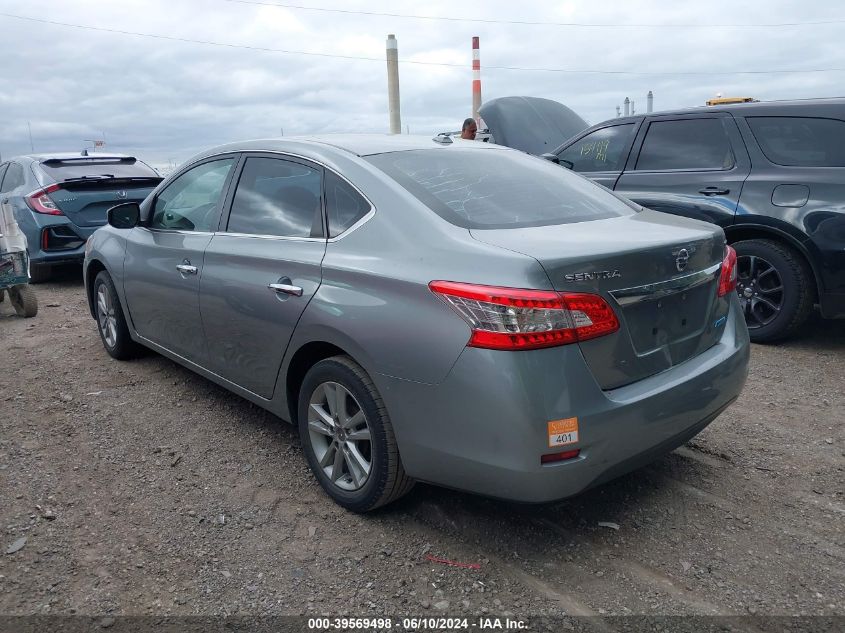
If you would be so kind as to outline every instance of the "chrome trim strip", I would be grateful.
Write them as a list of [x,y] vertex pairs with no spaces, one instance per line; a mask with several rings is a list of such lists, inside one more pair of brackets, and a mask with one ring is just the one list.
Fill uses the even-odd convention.
[[714,280],[721,268],[721,263],[717,263],[703,270],[681,277],[661,282],[623,289],[615,290],[608,292],[617,302],[621,306],[631,305],[643,301],[657,299],[680,292],[686,291],[703,284]]
[[281,236],[258,234],[248,234],[222,231],[212,234],[216,237],[233,237],[259,239],[270,240],[295,241],[310,242],[326,242],[326,238],[322,238],[287,236]]

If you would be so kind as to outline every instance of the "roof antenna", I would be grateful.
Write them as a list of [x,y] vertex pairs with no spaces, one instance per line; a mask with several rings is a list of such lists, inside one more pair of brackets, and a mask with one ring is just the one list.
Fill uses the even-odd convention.
[[453,141],[449,133],[439,133],[431,139],[435,142],[444,145],[452,144]]

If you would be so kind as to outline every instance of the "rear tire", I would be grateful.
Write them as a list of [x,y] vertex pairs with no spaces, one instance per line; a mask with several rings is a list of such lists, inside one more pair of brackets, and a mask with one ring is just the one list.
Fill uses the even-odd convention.
[[342,507],[355,512],[367,512],[396,500],[410,491],[415,482],[405,474],[388,413],[374,384],[365,371],[348,356],[336,356],[317,363],[308,371],[300,389],[298,407],[298,425],[303,450],[312,471],[327,494]]
[[38,309],[37,297],[33,288],[27,285],[20,285],[8,289],[10,301],[18,316],[26,318],[31,318],[37,315]]
[[95,311],[97,316],[98,330],[105,349],[114,358],[118,360],[127,360],[138,356],[142,348],[132,340],[116,290],[109,274],[104,269],[96,276],[93,287]]
[[52,276],[52,266],[41,264],[30,264],[30,282],[34,284],[43,283],[49,280]]
[[752,341],[758,343],[772,342],[786,338],[805,322],[813,309],[815,293],[815,281],[811,270],[802,256],[793,249],[773,240],[755,239],[740,241],[732,244],[738,255],[738,281],[737,290]]

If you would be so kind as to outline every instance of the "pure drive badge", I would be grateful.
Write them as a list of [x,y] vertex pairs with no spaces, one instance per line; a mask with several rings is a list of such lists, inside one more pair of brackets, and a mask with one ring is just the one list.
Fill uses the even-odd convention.
[[611,271],[604,271],[582,272],[573,273],[564,275],[567,281],[583,281],[603,279],[608,279],[621,278],[622,276],[620,270],[613,270]]

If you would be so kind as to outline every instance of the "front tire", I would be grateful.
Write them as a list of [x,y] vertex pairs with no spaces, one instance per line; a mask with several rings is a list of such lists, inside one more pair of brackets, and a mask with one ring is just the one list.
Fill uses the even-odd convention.
[[104,347],[110,356],[118,360],[125,360],[133,358],[140,352],[140,346],[132,340],[129,331],[119,300],[115,287],[108,272],[103,270],[95,278],[93,289],[98,329]]
[[410,491],[415,482],[405,474],[388,413],[374,383],[363,369],[348,356],[336,356],[316,363],[307,373],[300,389],[298,405],[298,427],[303,450],[312,471],[327,494],[342,507],[355,512],[367,512],[396,500]]
[[740,241],[732,244],[737,254],[738,278],[737,291],[752,341],[758,343],[773,342],[787,337],[806,321],[813,308],[815,284],[812,272],[803,257],[796,251],[778,242],[770,240],[755,239]]

